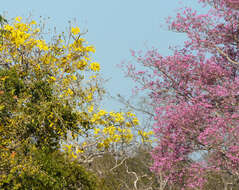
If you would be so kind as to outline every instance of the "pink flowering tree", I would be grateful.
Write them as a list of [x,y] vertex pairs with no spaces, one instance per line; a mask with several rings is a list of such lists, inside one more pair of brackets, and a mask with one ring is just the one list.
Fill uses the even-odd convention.
[[164,174],[165,179],[168,183],[177,184],[183,188],[196,189],[202,189],[207,180],[206,175],[210,172],[219,172],[236,179],[231,183],[238,183],[239,177],[239,59],[239,0],[198,0],[204,5],[210,5],[210,9],[207,14],[200,14],[190,8],[185,8],[178,12],[175,19],[168,19],[169,29],[178,32],[186,33],[188,39],[181,48],[174,48],[172,56],[161,56],[157,49],[153,49],[143,54],[132,51],[132,54],[135,58],[137,64],[127,64],[127,75],[136,81],[138,91],[142,90],[146,90],[151,100],[152,105],[155,109],[155,120],[154,131],[157,137],[157,145],[152,153],[152,157],[154,161],[152,169],[155,173]]

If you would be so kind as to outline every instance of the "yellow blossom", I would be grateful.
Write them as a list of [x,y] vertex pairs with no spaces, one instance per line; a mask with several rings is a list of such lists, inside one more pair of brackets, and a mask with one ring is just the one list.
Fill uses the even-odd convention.
[[74,75],[71,76],[73,80],[77,80],[77,77]]
[[78,35],[76,34],[80,33],[80,31],[79,27],[74,27],[76,28],[73,27],[72,26],[71,31],[73,35]]
[[139,125],[139,120],[137,118],[133,118],[133,120],[132,121],[134,125]]
[[89,77],[91,78],[89,79],[92,79],[97,78],[95,77],[97,76],[93,75]]
[[94,128],[94,134],[98,134],[100,130],[99,128]]
[[88,112],[91,113],[93,111],[94,107],[93,105],[92,105],[88,107]]
[[85,49],[85,51],[95,53],[95,49],[94,46],[87,46]]
[[100,64],[96,62],[92,62],[94,63],[91,63],[90,68],[92,71],[96,71],[95,72],[100,70]]
[[56,78],[53,76],[52,76],[50,78],[52,81],[56,81]]
[[75,160],[77,158],[77,154],[76,156],[72,151],[72,156]]
[[126,113],[127,117],[132,117],[136,115],[130,112],[128,112]]
[[93,98],[93,94],[91,93],[90,92],[86,98],[88,99],[85,99],[89,102],[91,102]]
[[76,150],[76,154],[79,154],[84,152],[84,150],[79,148]]
[[15,19],[17,22],[21,22],[22,18],[23,17],[18,16],[20,17],[16,17]]
[[73,95],[73,92],[69,87],[66,92],[66,95]]
[[42,50],[47,51],[48,50],[48,46],[46,45],[45,41],[41,40],[38,40],[37,43],[37,45],[41,51]]
[[77,69],[83,70],[87,64],[88,63],[84,60],[80,60],[77,64]]
[[107,112],[105,110],[101,110],[98,112],[99,116],[104,116]]
[[126,122],[125,124],[127,127],[131,127],[131,126],[130,122]]
[[36,21],[32,20],[30,24],[32,25],[36,25],[37,24]]

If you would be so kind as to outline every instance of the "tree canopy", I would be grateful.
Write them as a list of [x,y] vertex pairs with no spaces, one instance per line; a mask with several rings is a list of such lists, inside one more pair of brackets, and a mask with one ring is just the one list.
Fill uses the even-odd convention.
[[175,18],[168,18],[169,29],[173,31],[186,34],[188,38],[180,47],[172,48],[173,53],[169,56],[162,56],[157,49],[148,50],[145,54],[132,52],[137,64],[131,64],[127,65],[127,69],[128,76],[132,77],[137,83],[139,89],[148,91],[148,96],[151,100],[151,104],[154,108],[155,129],[154,131],[158,139],[158,145],[153,149],[152,156],[154,163],[151,170],[160,175],[164,175],[165,182],[183,189],[203,189],[209,181],[208,174],[213,173],[214,177],[218,174],[224,182],[225,189],[231,187],[238,188],[239,172],[239,147],[238,143],[239,131],[239,114],[238,110],[239,106],[238,46],[239,22],[238,1],[228,0],[211,1],[203,0],[199,0],[199,2],[212,7],[207,14],[201,14],[189,7],[183,8],[178,12]]
[[[26,189],[30,188],[43,189],[47,187],[53,189],[97,189],[97,179],[93,174],[89,173],[80,165],[79,158],[86,158],[82,160],[87,162],[87,157],[81,156],[86,148],[93,146],[96,153],[108,149],[116,143],[127,144],[134,138],[130,129],[138,124],[138,120],[132,112],[108,112],[100,108],[100,100],[104,93],[99,73],[100,69],[100,64],[92,60],[91,54],[95,52],[95,48],[87,43],[78,27],[71,26],[69,31],[51,36],[44,32],[43,24],[38,24],[33,20],[24,20],[20,17],[16,17],[14,21],[8,22],[1,16],[0,45],[0,161],[0,188],[9,189]],[[70,138],[81,139],[75,147],[71,145]],[[93,141],[88,145],[88,137]]]

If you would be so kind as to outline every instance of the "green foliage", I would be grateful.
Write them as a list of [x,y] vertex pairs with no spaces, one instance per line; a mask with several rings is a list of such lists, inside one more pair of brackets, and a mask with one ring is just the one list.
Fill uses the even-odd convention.
[[0,113],[0,119],[1,123],[8,123],[8,125],[14,125],[15,130],[17,127],[17,136],[19,139],[23,139],[31,138],[35,144],[39,147],[45,146],[53,148],[59,148],[59,143],[60,139],[66,137],[67,131],[77,129],[77,115],[68,104],[59,100],[53,93],[53,85],[43,78],[38,78],[38,80],[33,80],[29,81],[27,77],[19,75],[16,71],[16,68],[12,68],[8,70],[4,69],[0,69],[0,81],[1,85],[0,90],[1,91],[0,100],[1,108]]
[[[0,161],[0,189],[76,189],[81,188],[87,190],[92,190],[97,189],[97,180],[95,176],[88,172],[75,161],[72,161],[59,151],[60,145],[60,140],[66,138],[67,130],[74,130],[77,126],[77,115],[67,102],[61,101],[54,94],[53,85],[42,77],[37,80],[29,80],[26,74],[22,75],[18,73],[15,66],[9,69],[0,69]],[[54,125],[51,124],[54,120]]]
[[7,21],[1,14],[0,16],[0,23],[2,24],[7,23]]
[[[31,162],[24,166],[24,170],[20,169],[12,170],[11,171],[0,187],[2,189],[10,190],[15,189],[33,189],[37,190],[48,189],[62,190],[63,189],[72,190],[80,188],[86,190],[94,190],[98,188],[97,185],[98,182],[96,177],[92,174],[88,172],[81,166],[75,161],[71,163],[68,158],[60,151],[50,152],[46,150],[44,151],[37,149],[31,149],[31,154],[24,157],[32,158],[28,160]],[[19,158],[17,162],[22,162]]]

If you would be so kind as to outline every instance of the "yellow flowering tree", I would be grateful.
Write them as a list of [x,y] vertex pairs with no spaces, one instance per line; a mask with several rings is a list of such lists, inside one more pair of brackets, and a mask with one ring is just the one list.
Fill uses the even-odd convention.
[[[108,112],[100,108],[99,103],[105,91],[101,85],[102,81],[99,74],[100,69],[100,65],[91,58],[91,54],[95,52],[95,48],[87,43],[78,27],[73,27],[66,33],[55,34],[50,38],[44,34],[44,29],[42,25],[38,25],[35,20],[25,21],[19,16],[9,23],[3,22],[0,32],[0,126],[0,187],[8,187],[18,189],[23,188],[19,176],[40,176],[39,180],[48,179],[50,183],[53,174],[49,174],[43,165],[39,165],[39,157],[36,157],[36,152],[42,151],[51,155],[55,152],[60,152],[62,145],[68,154],[67,159],[73,161],[85,156],[85,152],[89,147],[95,151],[95,153],[110,149],[114,146],[121,144],[129,144],[133,138],[131,128],[138,125],[138,121],[134,114],[130,113],[114,112]],[[76,139],[80,139],[77,143],[73,145],[71,139]],[[63,170],[61,172],[62,178],[65,179]]]

